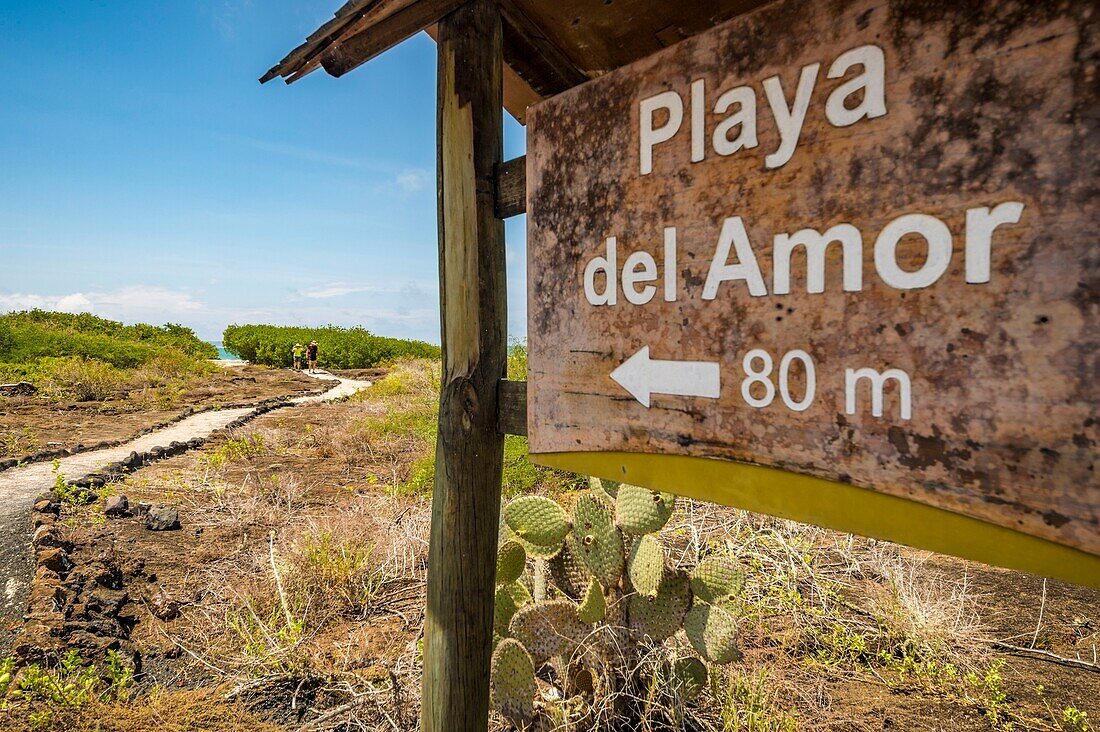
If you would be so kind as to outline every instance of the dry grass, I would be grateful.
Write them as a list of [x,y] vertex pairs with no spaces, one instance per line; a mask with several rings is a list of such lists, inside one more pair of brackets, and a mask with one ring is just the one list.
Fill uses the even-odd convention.
[[[309,406],[297,422],[275,414],[213,446],[186,469],[147,479],[141,490],[181,505],[192,527],[223,537],[176,579],[171,591],[192,600],[180,618],[167,623],[150,616],[141,622],[147,634],[179,652],[173,676],[159,681],[188,686],[214,685],[223,691],[203,697],[217,710],[228,701],[258,711],[284,728],[316,730],[415,730],[419,704],[425,573],[430,507],[425,495],[409,489],[419,465],[432,457],[438,378],[428,364],[404,363],[363,398],[348,404]],[[779,732],[822,729],[868,729],[844,694],[846,686],[861,686],[880,694],[911,693],[948,700],[988,716],[991,725],[1059,729],[1057,721],[1023,720],[1006,706],[982,621],[983,600],[965,574],[946,574],[921,554],[884,543],[681,498],[661,537],[673,564],[688,570],[710,554],[735,557],[748,571],[740,610],[744,661],[711,669],[710,685],[697,701],[684,704],[672,693],[664,671],[670,659],[692,652],[682,634],[661,645],[629,649],[618,645],[615,624],[594,634],[578,652],[604,664],[591,692],[574,695],[561,663],[540,671],[540,702],[550,730],[674,729]],[[568,496],[569,480],[557,478],[536,483],[538,493]],[[494,716],[493,729],[507,729],[504,720]],[[637,680],[632,684],[610,683],[612,678]]]
[[68,732],[131,732],[155,730],[159,732],[276,732],[284,728],[268,721],[239,704],[225,701],[223,693],[215,688],[171,691],[156,690],[135,700],[108,702],[95,701],[79,706],[48,707],[43,704],[33,708],[16,707],[0,713],[0,721],[9,732],[40,732],[44,729],[61,730]]

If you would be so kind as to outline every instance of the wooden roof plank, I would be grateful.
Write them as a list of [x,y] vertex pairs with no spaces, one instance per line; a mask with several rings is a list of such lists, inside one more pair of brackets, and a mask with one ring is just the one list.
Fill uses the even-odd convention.
[[511,0],[500,0],[503,24],[505,62],[528,81],[543,97],[551,96],[588,81],[590,77],[586,74]]
[[[689,3],[652,0],[499,0],[503,17],[505,108],[523,123],[529,105],[583,83],[723,21],[761,6],[768,0],[693,0]],[[330,21],[324,24],[259,80],[264,83],[280,75],[290,84],[321,67],[338,78],[423,29],[429,32],[442,17],[462,4],[461,0],[347,0]]]
[[422,30],[432,25],[464,4],[465,0],[420,0],[374,23],[368,27],[336,44],[320,57],[320,62],[328,74],[338,78]]

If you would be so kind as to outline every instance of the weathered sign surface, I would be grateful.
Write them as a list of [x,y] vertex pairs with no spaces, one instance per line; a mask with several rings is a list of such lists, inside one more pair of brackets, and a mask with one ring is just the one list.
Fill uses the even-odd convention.
[[530,112],[528,141],[529,429],[531,451],[569,468],[568,455],[599,453],[687,456],[766,466],[897,496],[1100,556],[1100,482],[1097,477],[1100,277],[1100,77],[1100,13],[1090,0],[1059,2],[841,0],[776,3],[540,104]]

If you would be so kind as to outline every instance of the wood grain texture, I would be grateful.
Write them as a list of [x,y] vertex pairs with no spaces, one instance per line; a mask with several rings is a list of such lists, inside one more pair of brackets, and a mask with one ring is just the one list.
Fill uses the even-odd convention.
[[520,435],[524,436],[528,435],[527,414],[527,381],[500,380],[498,393],[499,411],[498,425],[501,433],[507,435]]
[[[1100,554],[1100,486],[1096,477],[1100,314],[1098,70],[1100,43],[1095,6],[1084,0],[1050,3],[974,0],[931,4],[907,0],[845,0],[824,4],[785,0],[760,9],[531,108],[528,139],[529,398],[531,452],[614,451],[684,455],[752,462],[886,492]],[[660,256],[662,229],[677,226],[679,299],[596,307],[587,302],[582,285],[585,264],[616,235],[619,266],[635,250]],[[942,219],[953,235],[953,256],[944,276],[925,289],[894,290],[876,274],[873,242],[885,224],[903,214],[920,212]],[[863,288],[857,293],[840,289],[840,247],[829,247],[825,293],[807,295],[804,256],[794,257],[791,295],[772,295],[772,236],[809,227],[822,231],[843,221],[855,225],[863,236]],[[760,146],[692,163],[689,140],[689,84],[705,79],[711,106],[717,93],[743,84],[756,90]],[[610,372],[645,345],[656,359],[718,360],[723,370],[720,399],[655,396],[648,411],[608,377]],[[841,128],[825,120],[824,99],[845,79],[825,79],[825,69],[840,53],[866,43],[881,46],[886,56],[887,115]],[[763,348],[774,358],[804,348],[817,364],[817,397],[808,411],[794,413],[777,400],[763,409],[750,408],[741,397],[742,358],[750,348]],[[701,298],[722,220],[742,215],[770,294],[751,298],[742,282],[725,283],[714,301]],[[769,170],[763,157],[778,148],[778,133],[760,85],[777,74],[789,101],[804,64],[822,63],[798,146],[787,164]],[[1026,204],[1021,221],[996,232],[989,284],[965,283],[963,236],[966,209],[1012,200]],[[913,418],[899,421],[897,395],[888,389],[883,419],[871,416],[863,394],[858,414],[845,413],[845,368],[902,368],[912,376]],[[638,102],[670,88],[685,98],[684,129],[656,150],[653,174],[639,175]],[[907,269],[921,266],[921,247],[900,246]],[[707,114],[707,132],[725,115]]]
[[439,225],[443,365],[429,556],[421,723],[426,732],[484,730],[487,725],[495,566],[504,439],[498,431],[498,384],[506,372],[506,321],[505,258],[503,222],[494,215],[495,170],[503,149],[501,31],[500,15],[493,0],[472,0],[440,22],[438,43]]
[[526,211],[526,158],[522,156],[503,163],[498,166],[496,174],[496,196],[495,209],[497,217],[503,219],[522,214]]
[[460,6],[465,0],[421,0],[379,20],[356,34],[345,38],[321,57],[321,64],[332,77],[340,77],[424,29],[437,23],[440,19]]

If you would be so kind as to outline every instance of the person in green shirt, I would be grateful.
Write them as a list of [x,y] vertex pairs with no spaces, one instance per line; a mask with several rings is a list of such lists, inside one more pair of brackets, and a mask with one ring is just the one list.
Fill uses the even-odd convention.
[[299,371],[301,370],[301,362],[304,350],[303,344],[297,343],[293,347],[292,351],[293,355],[293,366],[294,370]]

